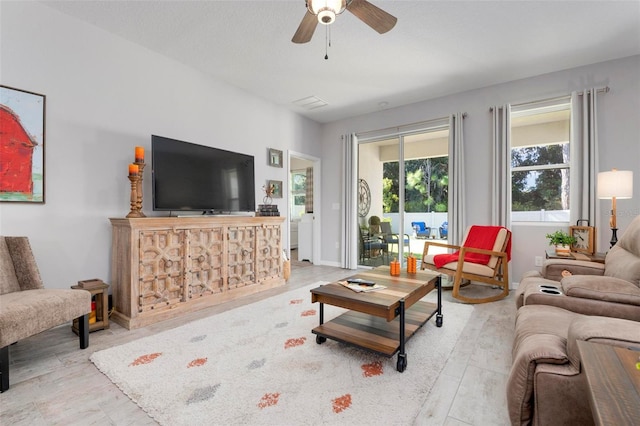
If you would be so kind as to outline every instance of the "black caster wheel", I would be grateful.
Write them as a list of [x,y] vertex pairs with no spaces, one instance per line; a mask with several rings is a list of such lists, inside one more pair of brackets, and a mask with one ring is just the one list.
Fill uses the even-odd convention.
[[397,371],[400,372],[404,372],[407,366],[407,361],[406,354],[402,355],[399,354],[398,356],[397,363]]
[[437,327],[441,327],[443,323],[443,316],[441,315],[437,315],[436,318],[436,325]]
[[325,342],[326,342],[326,338],[318,335],[316,337],[316,342],[317,344],[321,344]]

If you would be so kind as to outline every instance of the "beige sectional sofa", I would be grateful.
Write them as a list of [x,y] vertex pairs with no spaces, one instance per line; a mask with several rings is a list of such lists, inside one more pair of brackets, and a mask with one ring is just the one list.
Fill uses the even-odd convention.
[[[615,246],[607,253],[604,264],[582,261],[547,260],[540,272],[534,271],[525,274],[516,291],[517,310],[515,329],[515,337],[512,350],[513,362],[507,385],[507,397],[510,418],[512,425],[592,425],[594,421],[589,402],[589,392],[576,342],[582,340],[640,350],[640,217],[636,217]],[[570,276],[562,277],[563,270],[571,272]]]
[[[615,246],[607,253],[604,264],[592,262],[572,260],[547,260],[540,272],[536,271],[525,273],[516,291],[516,306],[540,304],[560,307],[581,314],[607,316],[640,321],[640,216],[637,216],[632,222]],[[563,278],[561,274],[564,269],[573,275]]]

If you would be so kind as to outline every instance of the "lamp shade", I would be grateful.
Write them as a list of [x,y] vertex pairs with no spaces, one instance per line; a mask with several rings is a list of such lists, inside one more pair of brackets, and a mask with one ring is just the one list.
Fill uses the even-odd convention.
[[598,173],[597,184],[597,196],[601,199],[610,199],[614,198],[623,199],[627,199],[632,198],[633,192],[633,171],[621,171],[613,169],[615,170]]

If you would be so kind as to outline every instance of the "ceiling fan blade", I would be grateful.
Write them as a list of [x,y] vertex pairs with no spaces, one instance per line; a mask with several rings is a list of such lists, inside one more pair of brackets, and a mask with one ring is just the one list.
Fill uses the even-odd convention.
[[306,43],[310,41],[316,28],[318,21],[316,16],[307,11],[302,20],[297,30],[292,39],[292,42],[297,43]]
[[394,27],[397,21],[397,18],[393,16],[365,0],[352,0],[347,7],[349,11],[366,24],[381,34],[386,33]]

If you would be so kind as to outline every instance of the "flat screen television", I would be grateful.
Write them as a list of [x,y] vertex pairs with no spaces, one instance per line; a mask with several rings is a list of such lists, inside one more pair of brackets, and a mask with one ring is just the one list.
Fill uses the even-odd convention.
[[253,156],[158,136],[152,134],[152,189],[153,211],[200,211],[204,214],[222,214],[236,212],[255,212],[255,202],[254,156]]

